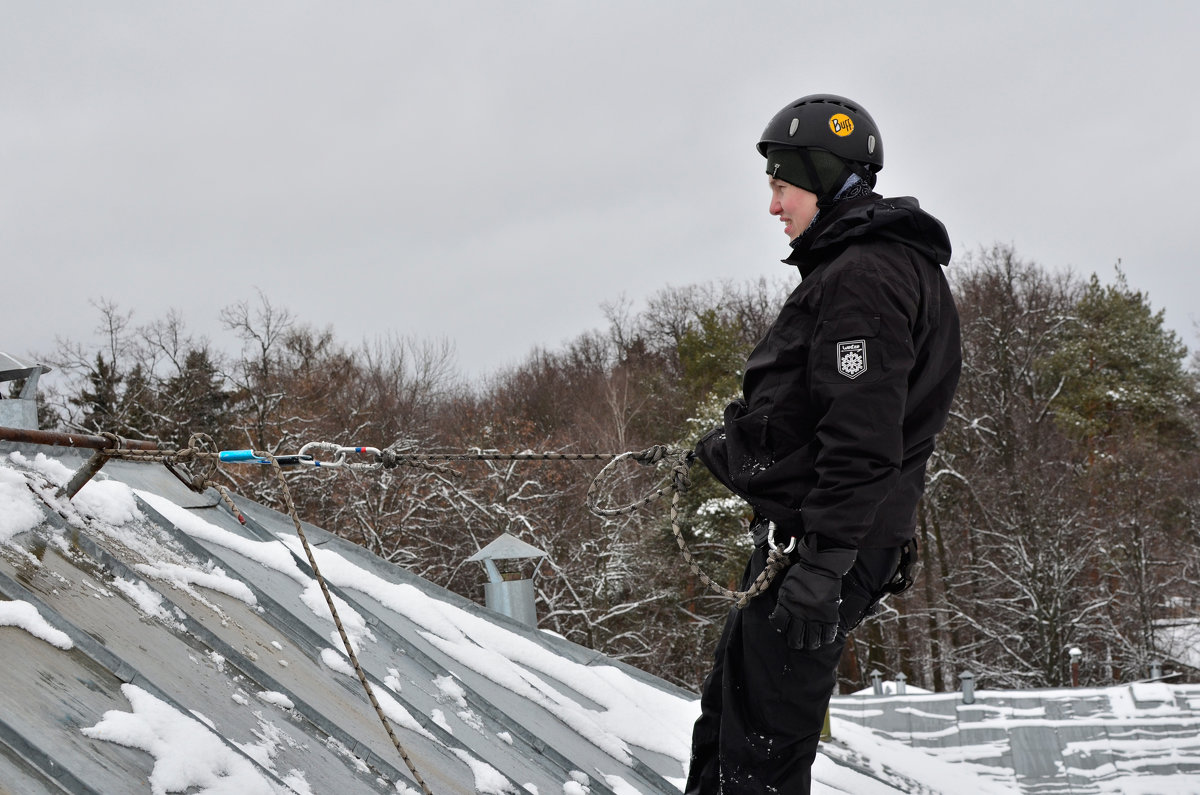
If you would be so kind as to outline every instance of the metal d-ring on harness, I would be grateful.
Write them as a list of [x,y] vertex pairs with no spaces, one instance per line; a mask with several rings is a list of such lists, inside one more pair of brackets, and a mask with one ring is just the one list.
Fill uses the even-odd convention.
[[[767,541],[770,550],[774,551],[778,549],[778,545],[775,539],[775,532],[777,528],[772,520],[768,525]],[[798,542],[795,536],[791,536],[789,542],[782,550],[782,554],[790,554],[795,548]]]

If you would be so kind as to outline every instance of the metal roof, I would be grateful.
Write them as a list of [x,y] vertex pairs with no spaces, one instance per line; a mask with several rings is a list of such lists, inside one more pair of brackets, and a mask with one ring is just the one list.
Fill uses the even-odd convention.
[[42,364],[30,364],[22,361],[0,350],[0,380],[12,380],[29,376],[36,369],[41,373],[51,372],[51,368]]
[[[83,492],[122,483],[134,490],[137,511],[122,518],[122,533],[111,533],[111,517],[89,515],[89,507],[47,497],[39,522],[0,546],[0,596],[32,605],[44,620],[71,640],[65,651],[27,633],[0,626],[3,664],[0,671],[0,780],[24,792],[107,793],[139,791],[132,783],[148,781],[156,763],[146,753],[87,736],[109,711],[130,711],[130,692],[143,692],[186,715],[202,715],[232,752],[257,767],[283,793],[288,770],[302,771],[312,793],[419,792],[354,677],[338,674],[332,622],[305,602],[311,570],[304,558],[280,545],[297,536],[289,518],[243,498],[236,502],[248,522],[241,525],[214,493],[194,494],[162,466],[112,460]],[[362,618],[372,640],[357,650],[374,690],[395,702],[389,717],[414,764],[434,793],[481,792],[481,776],[513,791],[564,792],[564,785],[586,776],[589,793],[609,793],[624,785],[638,792],[678,792],[682,771],[677,757],[588,734],[584,710],[603,711],[593,697],[530,667],[523,674],[547,693],[558,691],[561,703],[533,697],[490,679],[427,626],[360,591],[334,583],[338,561],[361,577],[408,588],[409,599],[494,627],[567,663],[588,667],[602,677],[610,672],[685,704],[694,695],[564,640],[526,627],[433,585],[321,529],[304,526],[337,597]],[[78,451],[0,442],[0,460],[36,482],[34,460],[39,452],[73,470],[84,458]],[[240,747],[276,730],[286,734],[266,766]],[[184,512],[227,534],[218,541],[180,528]],[[135,588],[152,590],[163,606],[150,615],[130,593]],[[261,547],[292,557],[286,566],[263,565]],[[206,571],[215,577],[206,587],[200,576]],[[479,657],[496,653],[478,646]]]
[[[269,793],[420,792],[347,665],[290,518],[240,496],[235,498],[244,526],[212,490],[197,495],[161,465],[113,460],[71,501],[55,493],[92,453],[81,447],[53,447],[24,440],[0,444],[0,793],[219,792],[221,779],[248,769]],[[357,642],[357,654],[406,751],[433,793],[522,792],[576,795],[676,793],[682,789],[691,723],[698,711],[695,695],[593,651],[494,612],[432,584],[320,528],[305,524],[304,531]],[[814,773],[814,792],[1117,792],[1128,775],[1144,775],[1174,792],[1200,774],[1200,688],[1158,684],[1094,691],[977,692],[977,704],[963,705],[958,694],[834,697],[834,741],[823,744]],[[200,760],[217,758],[208,786],[193,781],[171,788],[165,748],[174,745]],[[35,631],[12,617],[15,606],[44,623]],[[120,737],[121,729],[144,734],[139,743]]]
[[1200,793],[1200,685],[1172,685],[1162,682],[1140,682],[1106,688],[1078,688],[1013,691],[975,690],[973,703],[963,703],[962,693],[931,693],[837,696],[831,706],[832,715],[838,722],[851,722],[870,729],[878,737],[899,742],[930,756],[976,767],[985,775],[1010,784],[1015,792],[1043,795],[1111,792]]

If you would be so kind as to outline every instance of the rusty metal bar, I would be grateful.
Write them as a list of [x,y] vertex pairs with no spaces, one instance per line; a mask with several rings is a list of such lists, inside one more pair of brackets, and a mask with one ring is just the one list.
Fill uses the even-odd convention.
[[[11,428],[0,426],[0,441],[4,441],[100,450],[112,447],[112,440],[105,437],[69,433]],[[154,442],[120,438],[120,448],[137,450],[158,450],[158,445]]]
[[58,490],[57,496],[65,496],[69,499],[73,499],[80,489],[90,481],[100,470],[110,457],[101,450],[96,450],[75,473],[69,482]]
[[[91,449],[96,450],[74,474],[70,481],[57,492],[58,496],[65,496],[69,499],[73,498],[83,486],[95,476],[110,458],[103,451],[112,447],[113,440],[106,437],[46,431],[10,428],[0,426],[0,441],[4,441],[76,448]],[[157,450],[157,444],[149,441],[129,440],[118,437],[120,448],[148,451]]]

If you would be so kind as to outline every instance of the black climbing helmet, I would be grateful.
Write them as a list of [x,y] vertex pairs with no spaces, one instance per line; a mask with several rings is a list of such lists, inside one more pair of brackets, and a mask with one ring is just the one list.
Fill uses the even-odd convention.
[[817,148],[827,151],[872,176],[883,168],[883,148],[878,128],[871,116],[861,105],[846,98],[831,94],[813,94],[801,98],[784,107],[769,122],[757,146],[758,152],[765,156],[768,150],[775,147]]

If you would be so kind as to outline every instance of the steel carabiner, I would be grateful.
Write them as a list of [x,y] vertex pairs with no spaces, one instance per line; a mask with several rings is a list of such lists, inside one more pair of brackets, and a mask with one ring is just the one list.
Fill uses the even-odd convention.
[[[780,548],[775,540],[775,532],[778,526],[772,521],[768,521],[768,528],[767,537],[769,548],[774,551]],[[783,554],[790,554],[795,548],[797,544],[797,540],[795,536],[791,536],[789,542],[786,547],[782,549]]]
[[377,462],[381,454],[379,448],[362,446],[343,446],[328,442],[311,442],[304,445],[300,450],[300,455],[304,456],[308,450],[313,449],[322,450],[333,453],[334,457],[333,461],[320,461],[313,458],[313,466],[329,468],[335,468],[356,465],[347,463],[346,458],[347,454],[368,454],[374,456]]

